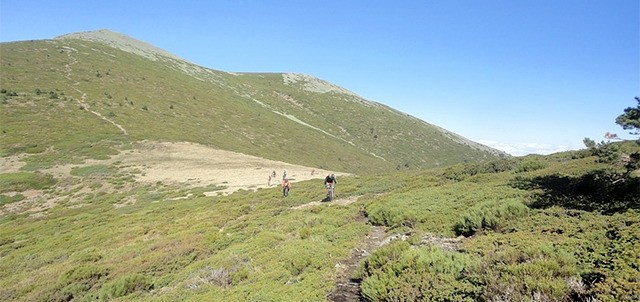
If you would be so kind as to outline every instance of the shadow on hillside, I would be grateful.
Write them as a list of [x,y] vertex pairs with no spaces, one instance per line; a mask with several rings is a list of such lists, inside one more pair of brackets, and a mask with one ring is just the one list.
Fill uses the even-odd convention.
[[533,208],[547,208],[555,205],[567,208],[589,211],[600,211],[607,214],[626,211],[628,209],[640,209],[640,178],[615,179],[613,175],[606,171],[596,171],[577,177],[554,175],[541,176],[529,179],[521,177],[517,177],[511,181],[510,185],[515,188],[530,190],[541,190],[536,195],[533,202],[529,206]]

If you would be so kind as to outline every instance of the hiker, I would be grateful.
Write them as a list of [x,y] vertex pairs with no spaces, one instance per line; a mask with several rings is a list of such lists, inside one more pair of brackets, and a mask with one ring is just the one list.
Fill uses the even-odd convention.
[[287,178],[287,174],[286,169],[283,173],[283,180]]
[[288,196],[288,193],[291,187],[291,185],[288,178],[284,178],[282,182],[283,196],[286,197]]
[[270,174],[268,177],[268,185],[270,188],[271,184],[272,177]]

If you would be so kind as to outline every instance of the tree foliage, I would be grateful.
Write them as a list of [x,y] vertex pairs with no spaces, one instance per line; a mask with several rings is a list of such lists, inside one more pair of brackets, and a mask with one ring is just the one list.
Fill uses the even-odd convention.
[[619,115],[616,119],[616,123],[623,127],[623,129],[628,130],[632,130],[631,134],[640,135],[640,97],[634,97],[638,104],[636,108],[630,107],[626,108],[623,114]]
[[[616,181],[627,179],[632,175],[632,173],[640,168],[640,152],[634,152],[625,154],[620,150],[619,146],[610,142],[610,141],[598,143],[586,137],[583,142],[591,154],[598,157],[599,162],[609,163],[615,166],[622,167],[624,171]],[[638,103],[637,108],[629,107],[624,109],[624,113],[620,115],[616,118],[616,123],[621,126],[626,130],[632,130],[631,134],[636,135],[640,135],[640,97],[634,97]],[[617,135],[608,133],[604,136],[608,138],[617,137]],[[640,145],[640,137],[636,142]]]

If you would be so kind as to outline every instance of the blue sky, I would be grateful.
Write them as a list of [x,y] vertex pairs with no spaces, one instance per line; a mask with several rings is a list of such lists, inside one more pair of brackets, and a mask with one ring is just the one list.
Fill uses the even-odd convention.
[[640,95],[640,0],[597,0],[507,0],[369,1],[253,1],[231,0],[205,1],[55,1],[0,0],[0,42],[47,39],[68,33],[104,29],[109,29],[155,45],[196,64],[219,70],[243,72],[289,72],[306,73],[342,86],[369,100],[380,102],[476,141],[487,144],[517,155],[583,148],[582,139],[588,137],[600,142],[607,131],[631,138],[614,121],[624,108],[637,105],[633,97]]

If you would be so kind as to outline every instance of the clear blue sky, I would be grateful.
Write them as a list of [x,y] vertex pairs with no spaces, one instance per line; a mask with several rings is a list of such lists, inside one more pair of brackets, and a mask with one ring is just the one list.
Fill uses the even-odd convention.
[[599,142],[606,131],[630,138],[614,121],[624,108],[637,105],[633,97],[640,95],[640,0],[526,0],[348,1],[253,1],[231,0],[203,1],[52,1],[0,0],[0,42],[48,38],[74,32],[109,29],[155,45],[199,65],[225,71],[278,72],[306,73],[342,86],[370,100],[380,102],[474,140],[497,147],[517,155],[534,152],[545,153],[558,150],[583,148],[582,141],[587,136]]

